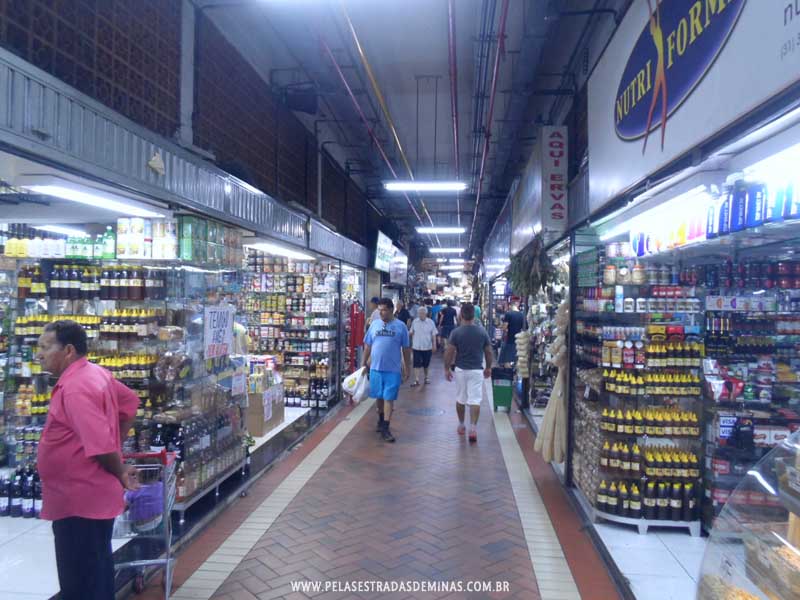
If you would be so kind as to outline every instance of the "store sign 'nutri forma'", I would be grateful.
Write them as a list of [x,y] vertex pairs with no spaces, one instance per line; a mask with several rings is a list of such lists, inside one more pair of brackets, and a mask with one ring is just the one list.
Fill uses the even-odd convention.
[[793,16],[796,0],[634,0],[591,76],[588,87],[589,153],[589,211],[593,212],[725,129],[800,81],[800,18]]
[[662,141],[668,133],[667,121],[672,113],[678,109],[701,81],[724,47],[737,23],[747,0],[648,0],[649,15],[635,44],[622,74],[613,108],[615,127],[618,136],[625,140],[634,140],[644,137],[642,152],[646,150],[649,134],[659,128]]

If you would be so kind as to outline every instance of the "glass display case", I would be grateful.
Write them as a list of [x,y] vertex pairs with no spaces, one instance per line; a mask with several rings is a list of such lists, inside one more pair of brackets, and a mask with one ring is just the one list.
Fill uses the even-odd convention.
[[697,600],[788,600],[800,597],[800,431],[782,441],[760,461],[749,469],[728,499],[715,522],[703,560]]
[[365,323],[365,271],[360,268],[342,265],[341,293],[342,307],[342,335],[340,335],[340,345],[339,356],[343,357],[340,366],[340,380],[354,371],[360,363],[359,349],[363,343]]
[[[123,453],[171,450],[179,456],[177,492],[179,506],[198,498],[239,467],[244,459],[240,410],[233,383],[237,369],[244,377],[243,364],[234,354],[245,352],[234,332],[234,301],[240,291],[238,237],[233,229],[201,219],[192,219],[192,239],[183,218],[137,221],[136,226],[103,223],[87,224],[85,229],[98,231],[97,236],[44,234],[24,225],[12,225],[6,238],[0,271],[0,364],[2,368],[4,459],[11,469],[3,475],[1,495],[13,500],[39,495],[35,468],[38,446],[47,417],[54,381],[36,361],[37,341],[48,322],[72,318],[84,327],[89,341],[88,360],[105,368],[139,395],[140,403],[134,427],[124,433]],[[191,239],[193,254],[202,255],[202,264],[175,255],[180,241]],[[207,228],[201,236],[199,222]]]

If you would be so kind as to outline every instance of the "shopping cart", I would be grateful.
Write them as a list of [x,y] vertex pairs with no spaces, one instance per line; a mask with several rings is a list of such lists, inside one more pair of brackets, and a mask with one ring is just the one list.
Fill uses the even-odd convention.
[[123,461],[136,467],[139,489],[125,492],[126,511],[115,520],[113,538],[129,540],[122,552],[125,560],[114,565],[116,570],[131,569],[135,571],[133,586],[137,593],[144,590],[145,570],[150,567],[164,567],[164,578],[165,600],[169,600],[172,583],[174,560],[171,553],[172,531],[171,513],[176,497],[176,454],[163,451],[159,453],[126,454]]

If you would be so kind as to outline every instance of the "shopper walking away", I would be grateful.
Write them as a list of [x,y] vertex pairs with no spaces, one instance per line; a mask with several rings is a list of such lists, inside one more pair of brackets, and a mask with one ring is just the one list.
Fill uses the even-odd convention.
[[[461,324],[450,335],[444,357],[445,378],[449,381],[455,380],[457,393],[456,406],[459,423],[457,431],[460,436],[465,434],[465,406],[470,406],[470,421],[469,442],[477,442],[477,426],[483,394],[484,379],[490,377],[493,360],[493,355],[490,338],[483,326],[475,322],[474,307],[471,303],[464,303],[461,308]],[[455,371],[450,370],[455,365]]]
[[384,298],[379,301],[380,319],[371,324],[364,341],[365,345],[363,365],[367,367],[370,385],[370,396],[376,398],[376,406],[378,413],[378,430],[385,442],[396,442],[390,430],[390,422],[401,383],[407,378],[411,351],[407,326],[393,316],[394,305],[391,299]]
[[420,377],[420,372],[424,370],[424,383],[429,384],[429,369],[432,353],[436,347],[436,336],[437,330],[432,320],[427,317],[427,309],[419,306],[417,318],[413,320],[410,331],[412,342],[414,375],[415,379],[411,386],[413,387],[419,385]]
[[410,327],[412,318],[408,309],[407,310],[403,301],[398,301],[397,309],[395,315],[397,319],[404,323],[408,327]]
[[380,312],[378,306],[380,299],[377,297],[372,297],[368,304],[368,311],[370,315],[366,322],[366,329],[368,330],[371,324],[376,321],[380,320]]
[[517,356],[516,351],[516,344],[515,337],[524,327],[524,315],[519,310],[518,304],[513,303],[503,318],[504,341],[498,362],[505,365],[513,365],[516,361]]
[[441,337],[446,342],[452,332],[456,327],[458,314],[454,307],[454,303],[452,300],[448,300],[446,305],[440,313]]
[[69,319],[48,323],[39,339],[37,357],[44,371],[59,379],[51,396],[50,408],[38,450],[38,469],[41,477],[43,499],[42,518],[53,521],[58,576],[62,600],[115,600],[114,571],[111,542],[114,519],[124,511],[123,490],[137,488],[135,467],[122,463],[120,442],[133,424],[139,403],[138,396],[113,377],[112,373],[87,361],[87,335],[79,324]]

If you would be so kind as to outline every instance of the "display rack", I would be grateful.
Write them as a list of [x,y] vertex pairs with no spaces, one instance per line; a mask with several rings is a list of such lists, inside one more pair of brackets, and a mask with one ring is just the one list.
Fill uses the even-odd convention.
[[702,396],[701,365],[705,353],[699,297],[693,283],[665,265],[652,264],[648,268],[625,256],[606,257],[605,248],[595,248],[576,257],[578,288],[575,313],[573,393],[577,405],[572,425],[576,451],[572,461],[574,481],[590,501],[593,515],[610,521],[637,525],[644,534],[650,526],[688,527],[694,536],[700,526],[698,511],[702,481],[700,465],[702,460]]
[[246,315],[250,337],[255,343],[258,352],[277,355],[284,380],[286,405],[304,408],[328,409],[337,401],[338,363],[340,352],[338,347],[339,273],[338,264],[326,261],[296,260],[272,255],[253,249],[248,249],[245,277],[245,292],[240,303],[240,310]]

